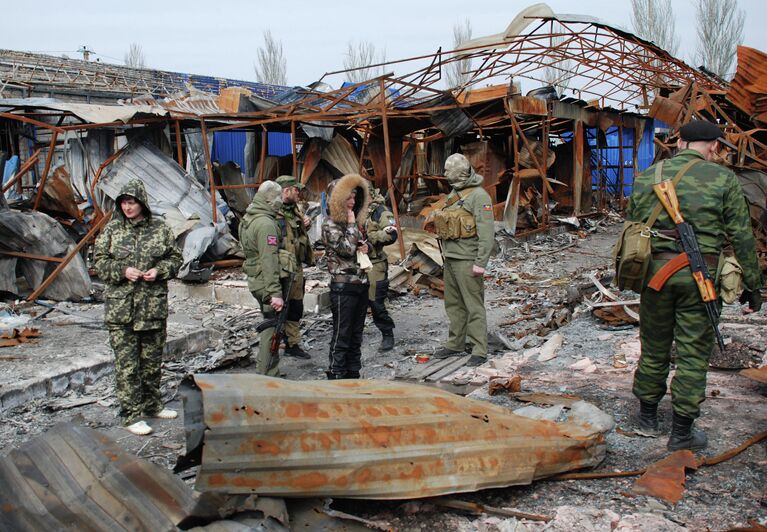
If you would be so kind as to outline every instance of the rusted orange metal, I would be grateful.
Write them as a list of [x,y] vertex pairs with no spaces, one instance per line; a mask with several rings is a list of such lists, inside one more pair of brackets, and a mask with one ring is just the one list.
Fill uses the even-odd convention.
[[740,373],[742,375],[757,381],[767,384],[767,365],[759,368],[751,368],[742,370]]
[[[197,477],[197,490],[296,497],[322,496],[379,499],[417,498],[521,484],[569,470],[593,466],[603,459],[606,447],[603,435],[590,426],[572,421],[560,424],[521,417],[504,408],[488,402],[469,399],[427,386],[386,381],[358,380],[296,382],[251,374],[194,375],[197,390],[185,390],[185,417],[205,432],[202,442],[187,425],[189,455],[202,446],[202,464]],[[202,405],[202,412],[191,410],[192,405]]]
[[730,84],[727,97],[731,102],[751,117],[767,125],[767,76],[767,53],[745,46],[737,46],[737,68],[736,73]]
[[676,452],[649,466],[644,474],[637,480],[632,488],[632,492],[639,495],[647,495],[665,500],[673,504],[677,503],[682,497],[684,491],[685,475],[686,469],[697,470],[699,465],[693,453],[687,449]]

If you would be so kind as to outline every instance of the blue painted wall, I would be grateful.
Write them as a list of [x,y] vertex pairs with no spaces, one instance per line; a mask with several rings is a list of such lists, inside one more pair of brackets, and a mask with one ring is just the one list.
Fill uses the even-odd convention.
[[[237,131],[231,132],[214,132],[213,150],[211,156],[213,161],[217,161],[222,164],[231,161],[235,161],[244,171],[245,165],[244,149],[246,141],[246,136],[245,132]],[[283,156],[292,154],[292,139],[290,133],[272,132],[268,132],[268,155],[275,156]]]

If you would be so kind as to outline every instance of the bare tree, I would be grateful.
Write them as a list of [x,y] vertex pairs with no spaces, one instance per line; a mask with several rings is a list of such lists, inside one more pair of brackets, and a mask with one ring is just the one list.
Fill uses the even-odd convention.
[[697,0],[696,7],[696,17],[698,42],[695,55],[695,62],[724,79],[731,79],[731,70],[736,54],[737,46],[743,42],[743,28],[745,21],[745,12],[738,8],[737,0]]
[[[449,88],[459,87],[465,85],[469,80],[472,61],[468,56],[461,59],[450,63],[447,70],[447,83]],[[462,44],[471,40],[472,34],[472,27],[469,19],[465,19],[463,23],[456,23],[453,27],[453,50],[458,49]]]
[[678,50],[679,40],[676,34],[675,18],[670,0],[631,0],[632,11],[631,24],[636,35],[652,42],[674,56]]
[[257,50],[258,63],[254,67],[256,74],[257,82],[274,85],[287,85],[287,62],[283,52],[283,47],[281,42],[276,41],[269,30],[263,31],[264,45]]
[[350,41],[347,45],[347,50],[343,62],[344,68],[349,71],[346,73],[347,81],[353,83],[359,83],[370,79],[378,75],[384,74],[383,67],[374,68],[370,66],[376,64],[386,62],[386,53],[384,49],[377,53],[375,45],[367,41],[363,41],[356,45]]
[[566,89],[569,85],[572,77],[573,61],[569,59],[561,59],[563,53],[562,48],[567,38],[564,32],[565,28],[559,23],[552,24],[552,36],[550,42],[550,47],[549,58],[547,58],[547,65],[544,70],[543,76],[546,83],[562,90]]
[[140,44],[134,42],[130,44],[129,51],[125,54],[124,59],[125,65],[130,67],[137,68],[146,68],[146,62],[143,50]]

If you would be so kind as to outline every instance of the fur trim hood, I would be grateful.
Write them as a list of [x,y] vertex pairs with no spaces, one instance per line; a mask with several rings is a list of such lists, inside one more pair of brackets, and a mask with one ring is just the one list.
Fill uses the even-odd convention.
[[347,219],[345,202],[352,192],[355,192],[356,199],[354,208],[357,224],[362,225],[366,218],[370,200],[368,190],[368,181],[359,175],[355,174],[350,174],[331,182],[332,187],[330,191],[330,196],[328,201],[329,213],[331,219],[335,222],[341,224],[347,224]]

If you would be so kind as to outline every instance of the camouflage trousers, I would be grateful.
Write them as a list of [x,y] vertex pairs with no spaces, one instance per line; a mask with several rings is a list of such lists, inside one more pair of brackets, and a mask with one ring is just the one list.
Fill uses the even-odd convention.
[[303,306],[303,300],[305,289],[305,283],[302,268],[299,267],[294,279],[293,285],[288,296],[289,302],[288,314],[285,326],[285,340],[287,346],[294,346],[299,344],[301,340],[300,325],[300,321],[303,316],[304,309]]
[[394,322],[389,313],[385,303],[388,293],[389,282],[388,277],[388,261],[380,261],[373,263],[372,269],[368,271],[368,279],[369,283],[368,298],[374,324],[384,335],[391,335],[395,326]]
[[472,355],[487,357],[488,349],[486,310],[484,300],[484,277],[472,275],[473,260],[444,258],[444,304],[449,323],[448,339],[445,347],[454,351],[464,351],[467,342],[472,345]]
[[164,322],[160,329],[134,331],[129,327],[109,326],[110,343],[115,355],[115,380],[116,392],[120,406],[120,413],[126,425],[134,422],[143,415],[151,416],[160,411],[163,406],[160,388],[162,355],[166,339],[166,330]]
[[[641,295],[640,326],[641,356],[634,377],[633,394],[641,400],[651,403],[658,403],[666,393],[672,343],[676,344],[676,369],[671,384],[672,406],[675,414],[694,419],[700,415],[700,403],[704,402],[708,363],[714,343],[714,333],[710,324],[697,287],[689,271],[687,267],[670,278],[660,292],[645,287]],[[667,261],[656,261],[651,266],[648,279]]]

